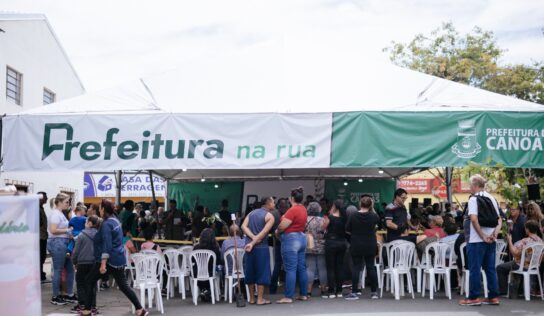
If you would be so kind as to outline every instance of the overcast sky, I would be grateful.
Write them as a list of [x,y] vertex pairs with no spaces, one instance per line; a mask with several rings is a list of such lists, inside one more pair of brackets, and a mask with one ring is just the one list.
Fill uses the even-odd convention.
[[209,58],[225,52],[233,52],[257,45],[273,43],[286,47],[294,44],[306,54],[318,54],[329,50],[350,51],[367,60],[387,60],[389,56],[381,50],[393,41],[406,42],[419,33],[428,33],[445,21],[452,21],[461,33],[469,32],[475,25],[494,32],[500,47],[508,50],[502,63],[527,63],[544,59],[544,0],[490,1],[462,0],[443,1],[429,0],[396,1],[378,0],[271,0],[267,1],[205,0],[191,1],[135,0],[0,0],[0,10],[46,14],[88,92],[175,68],[195,58]]

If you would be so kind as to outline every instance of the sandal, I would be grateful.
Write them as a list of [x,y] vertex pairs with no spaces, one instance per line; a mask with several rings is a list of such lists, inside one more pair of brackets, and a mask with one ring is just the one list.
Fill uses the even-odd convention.
[[267,300],[264,300],[264,302],[260,304],[258,303],[255,304],[258,305],[260,306],[263,305],[267,305],[271,304],[271,301]]
[[300,296],[296,298],[296,300],[301,301],[308,301],[309,297],[308,299],[308,296]]
[[281,299],[276,301],[276,304],[292,304],[293,302],[293,300],[288,298],[283,298]]

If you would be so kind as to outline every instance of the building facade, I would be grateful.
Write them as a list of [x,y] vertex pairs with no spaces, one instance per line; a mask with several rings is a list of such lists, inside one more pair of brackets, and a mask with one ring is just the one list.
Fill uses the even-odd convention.
[[[32,14],[0,13],[0,115],[17,113],[83,94],[85,90],[82,83],[47,19],[43,14]],[[51,199],[59,192],[65,192],[73,197],[73,203],[83,200],[83,172],[42,172],[38,170],[30,172],[5,172],[0,169],[0,185],[13,184],[21,191],[36,193],[40,191],[45,191]]]

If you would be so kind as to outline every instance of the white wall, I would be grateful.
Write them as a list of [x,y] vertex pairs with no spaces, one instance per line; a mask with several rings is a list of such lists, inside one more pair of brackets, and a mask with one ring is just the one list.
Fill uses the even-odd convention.
[[[40,191],[46,192],[49,198],[54,198],[59,192],[64,190],[74,192],[74,204],[80,201],[83,201],[83,172],[75,171],[69,171],[67,172],[2,172],[0,179],[2,182],[14,180],[25,183],[30,183],[29,193],[36,193]],[[49,211],[49,206],[46,205],[45,209]]]
[[[0,27],[4,32],[0,32],[0,114],[11,114],[37,107],[43,106],[43,91],[45,87],[55,93],[57,101],[80,95],[84,92],[84,88],[43,16],[36,15],[0,14]],[[83,201],[83,172],[0,172],[0,185],[4,184],[6,180],[14,180],[19,183],[26,184],[31,184],[30,189],[31,193],[45,190],[50,198],[55,196],[62,188],[76,193],[76,201]],[[17,105],[6,98],[6,65],[22,73],[22,105]]]
[[264,197],[269,196],[273,196],[277,198],[285,197],[289,197],[291,189],[301,186],[304,188],[304,196],[308,195],[312,195],[314,196],[323,194],[324,186],[321,186],[321,191],[316,193],[314,180],[279,180],[277,181],[248,181],[244,182],[244,189],[242,205],[242,211],[246,209],[246,199],[248,195],[257,195],[259,200]]

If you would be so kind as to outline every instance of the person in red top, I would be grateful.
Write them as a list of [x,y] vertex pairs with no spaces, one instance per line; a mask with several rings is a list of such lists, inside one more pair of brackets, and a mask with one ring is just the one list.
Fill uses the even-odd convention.
[[282,304],[292,303],[294,295],[297,276],[299,280],[300,295],[296,300],[307,300],[307,279],[305,257],[306,245],[306,238],[304,232],[307,219],[307,211],[302,203],[304,194],[302,186],[292,190],[289,198],[292,206],[283,216],[279,225],[276,231],[276,235],[281,241],[281,253],[284,265],[286,275],[284,297],[276,302]]
[[427,236],[428,237],[437,237],[441,239],[442,238],[446,237],[447,235],[442,227],[443,223],[443,220],[441,216],[437,215],[435,216],[431,216],[430,219],[430,229],[426,229],[423,234]]

